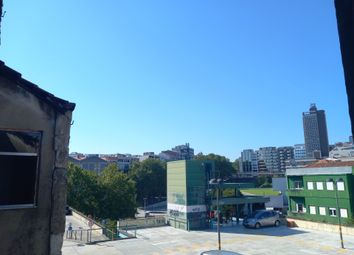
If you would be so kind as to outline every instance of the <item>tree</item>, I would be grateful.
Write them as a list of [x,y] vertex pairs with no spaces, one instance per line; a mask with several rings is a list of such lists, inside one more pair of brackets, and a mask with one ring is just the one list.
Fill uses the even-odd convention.
[[67,202],[70,206],[87,215],[90,214],[94,216],[99,215],[99,207],[100,209],[99,200],[101,190],[99,186],[97,181],[98,177],[96,173],[82,169],[74,164],[69,164],[68,171],[68,181]]
[[241,160],[237,159],[232,163],[232,165],[234,172],[234,173],[238,173],[240,170],[240,161]]
[[215,165],[216,177],[219,178],[225,178],[231,176],[234,171],[232,164],[228,158],[215,154],[212,153],[207,155],[202,155],[204,154],[200,153],[195,156],[195,159],[200,160],[213,160],[215,161]]
[[130,178],[136,182],[137,194],[137,201],[142,204],[144,199],[144,198],[161,197],[166,197],[167,182],[166,169],[166,163],[156,159],[147,159],[141,162],[135,162],[129,172]]
[[263,188],[271,188],[272,186],[272,178],[269,176],[264,175],[261,175],[257,176],[257,182],[256,187]]
[[114,219],[118,219],[130,217],[135,216],[136,208],[135,195],[136,197],[135,183],[125,174],[119,171],[116,164],[111,164],[105,168],[99,177],[99,183],[101,187],[102,191],[102,195],[100,203],[100,217],[103,218]]
[[91,171],[84,170],[77,166],[70,164],[68,168],[68,190],[67,197],[68,205],[87,215],[92,214],[94,218],[103,219],[110,219],[114,220],[134,216],[136,211],[136,205],[135,198],[136,196],[135,183],[129,179],[127,175],[119,171],[115,164],[110,165],[99,175]]

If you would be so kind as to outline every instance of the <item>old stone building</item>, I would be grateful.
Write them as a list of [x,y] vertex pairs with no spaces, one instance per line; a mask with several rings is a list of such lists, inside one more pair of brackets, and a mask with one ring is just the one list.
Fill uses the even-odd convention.
[[29,254],[27,255],[61,254],[61,250],[65,225],[66,187],[66,174],[68,149],[72,112],[75,108],[75,104],[60,99],[22,78],[21,74],[8,67],[0,60],[0,181],[0,254],[4,255]]

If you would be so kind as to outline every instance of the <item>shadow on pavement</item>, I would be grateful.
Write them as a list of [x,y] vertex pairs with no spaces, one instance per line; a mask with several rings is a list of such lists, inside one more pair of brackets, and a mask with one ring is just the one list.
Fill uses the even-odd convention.
[[[232,233],[244,235],[259,235],[274,236],[279,237],[295,235],[301,234],[308,233],[308,232],[294,228],[289,228],[285,226],[275,227],[263,227],[259,229],[246,228],[241,225],[243,224],[236,225],[236,224],[232,226],[222,226],[220,230],[221,233]],[[205,230],[205,232],[216,232],[217,230],[215,225],[212,229]]]

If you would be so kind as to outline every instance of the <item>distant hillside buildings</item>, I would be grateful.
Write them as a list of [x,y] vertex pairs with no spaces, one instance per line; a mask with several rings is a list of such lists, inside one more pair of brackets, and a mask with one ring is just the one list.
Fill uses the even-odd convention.
[[290,160],[294,160],[294,147],[290,146],[275,148],[277,147],[263,147],[255,151],[251,149],[246,149],[241,152],[241,156],[239,160],[240,168],[240,173],[248,175],[256,175],[260,173],[267,174],[283,174]]
[[336,146],[330,153],[330,158],[341,159],[346,158],[350,158],[354,159],[354,145],[350,144],[345,144],[341,146]]
[[249,149],[242,150],[239,160],[240,175],[249,175],[268,174],[272,175],[277,174],[283,175],[288,168],[301,168],[313,163],[321,159],[331,157],[329,158],[354,159],[354,154],[353,137],[349,136],[349,143],[338,143],[334,145],[329,145],[325,111],[323,110],[318,110],[315,104],[311,104],[309,111],[302,113],[304,138],[305,142],[304,144],[295,144],[294,146],[278,147],[262,147],[257,150]]
[[134,162],[143,161],[147,159],[157,159],[165,161],[184,160],[189,160],[194,158],[194,149],[190,147],[189,142],[184,145],[180,145],[175,147],[171,150],[163,151],[158,155],[153,152],[144,152],[143,155],[119,154],[93,154],[71,153],[69,156],[69,162],[70,162],[84,169],[96,172],[98,175],[105,168],[110,164],[115,163],[122,172],[127,172]]

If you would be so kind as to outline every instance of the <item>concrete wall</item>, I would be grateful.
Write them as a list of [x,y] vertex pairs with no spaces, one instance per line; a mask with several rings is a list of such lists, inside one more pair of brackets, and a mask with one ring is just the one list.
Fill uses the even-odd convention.
[[288,199],[286,195],[287,187],[287,181],[286,177],[282,177],[280,178],[272,178],[272,186],[274,190],[278,190],[281,191],[282,194],[281,195],[283,199],[283,205],[286,206],[288,205]]
[[[72,216],[76,219],[84,223],[87,227],[83,229],[86,229],[84,230],[90,229],[89,224],[90,219],[84,215],[74,210],[72,210]],[[99,224],[94,221],[91,223],[93,223],[91,228],[94,233],[94,234],[99,235],[103,235],[103,226]]]
[[[306,221],[293,218],[289,218],[286,220],[290,223],[295,223],[295,226],[307,229],[310,229],[335,233],[339,233],[339,227],[338,225],[328,224],[316,222]],[[342,233],[346,235],[353,235],[354,237],[354,228],[352,227],[350,227],[342,226]]]
[[166,216],[158,216],[154,217],[144,218],[137,219],[133,219],[119,220],[117,224],[117,226],[119,229],[123,229],[123,230],[127,228],[129,231],[129,228],[144,228],[161,226],[165,226],[167,223]]
[[35,255],[50,254],[57,255],[61,254],[61,250],[65,225],[66,185],[66,172],[68,148],[71,117],[71,112],[68,112],[64,115],[56,113],[53,108],[22,88],[1,77],[0,78],[0,129],[16,129],[42,131],[43,133],[39,167],[38,186],[38,202],[36,208],[26,209],[0,210],[0,254],[5,255],[9,254],[13,255],[20,254]]

